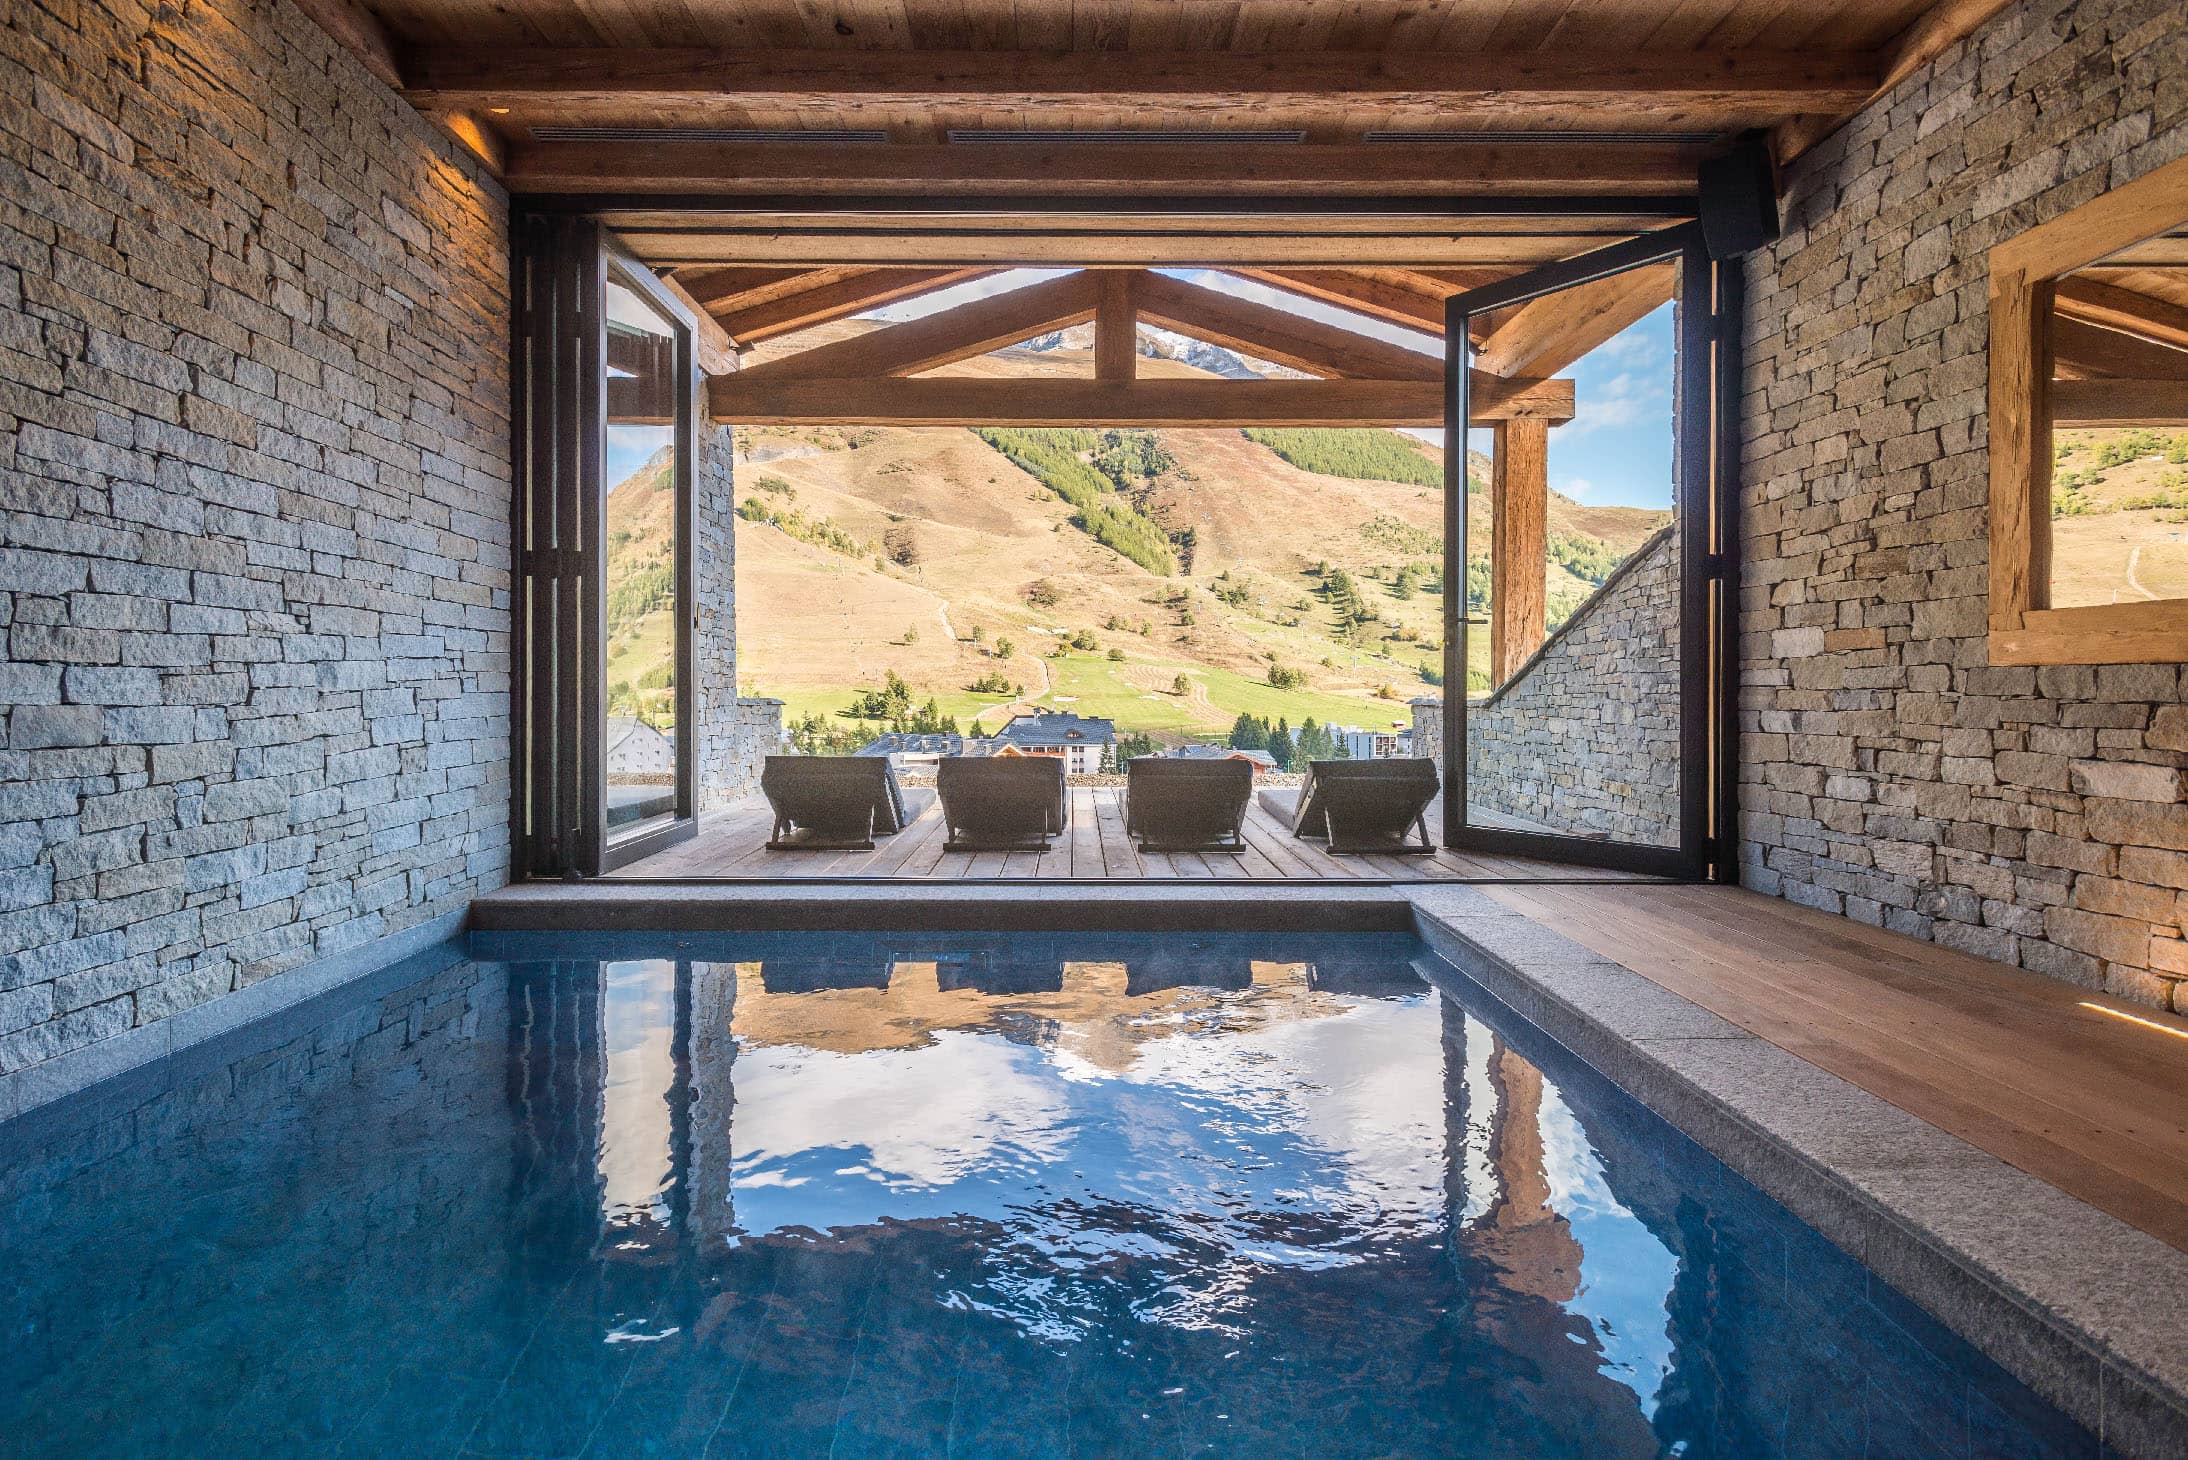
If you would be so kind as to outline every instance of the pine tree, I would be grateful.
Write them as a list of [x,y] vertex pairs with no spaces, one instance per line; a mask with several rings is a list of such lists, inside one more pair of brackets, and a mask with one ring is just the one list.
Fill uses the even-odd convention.
[[1278,770],[1290,771],[1294,761],[1294,747],[1288,730],[1280,722],[1279,727],[1270,734],[1267,748]]
[[1232,748],[1250,750],[1267,748],[1269,744],[1270,730],[1266,720],[1258,719],[1247,712],[1241,712],[1235,721],[1228,742]]

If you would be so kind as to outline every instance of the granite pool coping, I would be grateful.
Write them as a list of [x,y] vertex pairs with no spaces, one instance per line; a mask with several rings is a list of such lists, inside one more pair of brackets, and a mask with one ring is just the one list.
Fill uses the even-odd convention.
[[1406,888],[1425,945],[1518,1014],[1639,1100],[2097,1435],[2109,1453],[2155,1457],[2188,1454],[2188,1255],[1772,1043],[1471,887]]

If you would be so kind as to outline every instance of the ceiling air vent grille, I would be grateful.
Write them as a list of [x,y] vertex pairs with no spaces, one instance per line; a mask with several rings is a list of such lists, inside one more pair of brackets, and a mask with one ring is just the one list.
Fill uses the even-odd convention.
[[539,125],[530,129],[534,140],[541,142],[582,142],[603,141],[626,142],[762,144],[876,144],[890,141],[886,130],[770,129],[740,129],[676,127]]
[[951,143],[983,145],[1282,145],[1304,143],[1304,131],[1092,130],[1063,131],[951,129],[947,135]]
[[1363,141],[1373,144],[1513,144],[1614,145],[1705,144],[1723,141],[1722,133],[1658,133],[1603,131],[1554,131],[1372,130],[1363,134]]

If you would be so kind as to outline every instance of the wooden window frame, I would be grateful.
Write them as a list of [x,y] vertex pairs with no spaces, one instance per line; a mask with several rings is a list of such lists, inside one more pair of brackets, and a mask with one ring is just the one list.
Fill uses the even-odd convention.
[[2052,446],[2050,319],[2056,278],[2188,221],[2188,159],[2179,159],[1997,245],[1990,251],[1990,353],[1989,386],[1990,518],[1989,662],[1996,666],[2167,662],[2188,660],[2188,598],[2057,608],[2050,607]]

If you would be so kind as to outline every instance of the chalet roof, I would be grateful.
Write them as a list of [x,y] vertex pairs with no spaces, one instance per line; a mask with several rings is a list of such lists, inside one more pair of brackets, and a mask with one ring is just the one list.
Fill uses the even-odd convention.
[[1224,745],[1192,744],[1172,749],[1168,754],[1170,758],[1205,760],[1247,759],[1261,769],[1273,769],[1276,763],[1273,756],[1265,750],[1240,748]]
[[1083,717],[1073,713],[1053,712],[1016,717],[992,738],[996,741],[1021,748],[1061,748],[1075,744],[1112,745],[1116,742],[1115,722],[1106,718]]
[[960,734],[886,732],[855,752],[858,756],[882,756],[896,754],[942,755],[960,755],[964,749],[964,737]]

